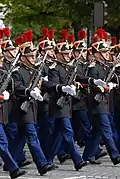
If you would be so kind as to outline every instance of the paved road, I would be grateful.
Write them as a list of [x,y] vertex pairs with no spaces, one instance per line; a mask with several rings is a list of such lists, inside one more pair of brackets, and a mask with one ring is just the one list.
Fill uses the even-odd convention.
[[[54,162],[59,166],[59,168],[53,171],[49,172],[44,176],[40,176],[37,171],[35,166],[34,163],[33,163],[25,168],[28,172],[24,177],[20,177],[20,179],[120,179],[120,165],[114,166],[111,162],[108,156],[106,156],[99,160],[103,163],[98,166],[99,165],[91,165],[89,164],[85,167],[79,171],[75,171],[73,164],[71,160],[67,160],[64,164],[60,165],[58,159],[56,158]],[[8,173],[2,171],[2,167],[1,166],[0,173],[0,179],[9,179]],[[27,152],[27,156],[30,160],[31,158],[31,157],[27,148],[26,147]]]

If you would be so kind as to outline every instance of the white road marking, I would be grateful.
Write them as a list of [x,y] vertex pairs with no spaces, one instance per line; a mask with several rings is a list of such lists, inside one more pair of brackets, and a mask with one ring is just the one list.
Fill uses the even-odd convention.
[[74,177],[64,178],[61,179],[87,179],[87,177],[85,176],[81,176],[79,177],[78,176]]

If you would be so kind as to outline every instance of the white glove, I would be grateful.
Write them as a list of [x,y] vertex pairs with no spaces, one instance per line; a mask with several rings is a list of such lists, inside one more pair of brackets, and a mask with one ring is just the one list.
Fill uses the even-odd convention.
[[107,86],[106,82],[102,81],[104,80],[98,79],[94,79],[93,81],[96,86],[102,86],[104,88]]
[[48,81],[48,76],[46,76],[44,77],[43,78],[44,81]]
[[110,88],[111,91],[112,89],[117,87],[117,84],[110,82],[109,81],[108,85]]
[[62,91],[73,96],[76,95],[76,87],[73,85],[69,86],[69,85],[65,86],[62,86]]
[[36,87],[30,92],[30,96],[34,98],[36,100],[43,101],[43,97],[41,96],[40,91],[38,87]]
[[9,100],[10,95],[8,91],[5,90],[3,93],[4,97],[4,100]]

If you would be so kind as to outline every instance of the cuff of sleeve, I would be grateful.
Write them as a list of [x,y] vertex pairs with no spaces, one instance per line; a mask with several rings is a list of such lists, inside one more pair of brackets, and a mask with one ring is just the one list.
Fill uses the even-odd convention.
[[4,99],[4,95],[0,95],[0,101],[3,101]]
[[88,84],[93,85],[94,85],[94,78],[89,78],[88,80]]
[[62,92],[62,85],[56,85],[56,91],[58,92]]
[[25,90],[25,94],[26,96],[30,96],[30,89],[26,88]]

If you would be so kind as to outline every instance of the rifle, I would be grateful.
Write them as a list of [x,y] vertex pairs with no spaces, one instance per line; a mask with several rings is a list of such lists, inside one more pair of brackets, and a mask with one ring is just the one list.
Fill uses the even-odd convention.
[[[108,84],[113,76],[115,72],[116,66],[118,63],[119,61],[120,63],[120,52],[116,59],[114,64],[113,65],[112,70],[111,68],[110,72],[105,80],[106,84]],[[103,97],[104,96],[100,93],[99,94],[95,94],[97,95],[93,98],[99,103],[102,101]]]
[[[73,81],[74,80],[77,73],[78,68],[79,64],[79,60],[78,60],[81,56],[84,49],[84,47],[81,51],[81,52],[78,58],[74,60],[77,61],[75,63],[73,72],[68,81],[66,85],[71,85]],[[62,96],[58,99],[57,104],[60,108],[63,108],[65,104],[66,100],[67,102],[67,96],[68,98],[67,94],[64,96]]]
[[[41,78],[42,74],[42,71],[44,67],[46,58],[48,53],[48,51],[47,51],[42,61],[39,66],[38,71],[37,69],[36,74],[35,72],[31,80],[30,79],[30,83],[28,89],[32,90],[36,87],[38,83],[40,78]],[[20,106],[21,110],[25,112],[26,114],[28,110],[31,102],[32,102],[32,98],[30,96],[29,100],[24,101],[21,106],[21,108]],[[33,79],[35,79],[34,81],[33,83]]]
[[[20,53],[18,53],[15,59],[11,65],[10,69],[8,71],[6,75],[6,71],[3,75],[3,76],[7,75],[6,79],[4,79],[4,81],[1,87],[0,88],[0,93],[3,93],[6,89],[11,79],[12,75],[13,72],[16,67],[16,65],[19,59],[20,55]],[[3,77],[2,78],[3,80]]]

